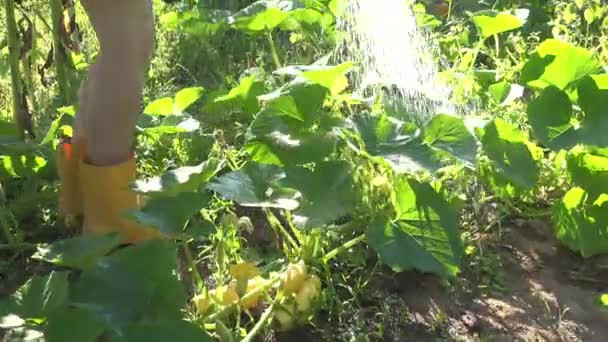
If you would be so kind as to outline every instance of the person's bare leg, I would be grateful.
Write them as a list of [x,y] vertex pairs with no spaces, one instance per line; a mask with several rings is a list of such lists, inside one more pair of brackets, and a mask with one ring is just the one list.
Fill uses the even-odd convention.
[[79,94],[79,107],[74,119],[72,137],[72,142],[82,142],[86,140],[87,134],[86,130],[87,124],[87,111],[90,107],[89,102],[91,95],[91,85],[92,81],[95,77],[97,66],[94,62],[89,68],[86,79],[82,83]]
[[124,217],[125,212],[139,208],[142,204],[141,198],[129,189],[135,179],[136,171],[136,162],[132,152],[132,145],[134,132],[141,105],[141,95],[146,74],[154,47],[154,21],[151,0],[81,0],[100,42],[100,51],[91,73],[88,85],[84,88],[84,129],[86,133],[86,151],[79,165],[79,179],[83,197],[83,234],[94,234],[119,233],[122,243],[135,243],[159,236],[159,232],[140,225]]
[[130,158],[134,131],[141,105],[141,95],[146,74],[154,46],[154,17],[150,0],[83,0],[83,5],[89,17],[100,44],[100,52],[94,66],[94,71],[90,76],[90,88],[85,89],[84,122],[87,139],[87,161],[94,165],[103,166],[117,164]]

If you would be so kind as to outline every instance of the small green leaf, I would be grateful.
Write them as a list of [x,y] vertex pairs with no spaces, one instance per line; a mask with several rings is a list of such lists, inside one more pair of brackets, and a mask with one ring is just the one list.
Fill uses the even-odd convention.
[[227,113],[238,110],[250,115],[253,115],[260,110],[259,102],[257,97],[265,92],[265,87],[263,82],[258,80],[253,76],[243,78],[240,82],[239,85],[233,88],[226,94],[219,95],[213,98],[213,100],[204,107],[203,111],[214,112],[223,111]]
[[179,24],[179,14],[175,11],[170,11],[161,15],[159,19],[159,22],[167,28],[171,30],[173,30],[177,28]]
[[338,17],[341,16],[347,7],[347,1],[345,0],[330,0],[328,7],[334,16]]
[[313,83],[318,84],[330,90],[334,88],[336,83],[338,82],[352,69],[353,65],[351,62],[347,62],[336,66],[331,66],[319,67],[318,70],[314,70],[306,71],[301,74],[301,77],[305,78]]
[[39,247],[37,252],[31,258],[53,263],[58,266],[85,269],[94,265],[98,258],[104,256],[120,245],[120,237],[116,234],[109,235],[93,236],[79,236],[74,238],[63,240],[59,240],[46,247]]
[[173,114],[174,110],[174,103],[172,97],[166,97],[154,101],[147,105],[145,109],[144,108],[144,113],[149,115],[156,116],[165,116]]
[[[57,132],[60,127],[64,125],[72,123],[73,119],[70,115],[66,114],[61,114],[58,118],[53,121],[47,131],[46,135],[40,143],[41,145],[45,145],[53,141],[57,136]],[[1,137],[5,135],[0,131],[0,142],[3,142]]]
[[608,308],[608,293],[604,294],[603,293],[600,297],[600,303],[603,307]]
[[473,17],[474,22],[481,32],[482,39],[486,39],[496,34],[520,28],[522,27],[523,23],[520,18],[507,12],[482,11],[475,14]]
[[522,97],[524,88],[521,86],[516,84],[512,84],[503,81],[503,82],[494,83],[488,87],[488,91],[494,101],[502,106],[507,105],[517,99]]
[[181,90],[175,95],[174,106],[174,112],[181,113],[190,106],[194,103],[202,96],[204,89],[201,87],[193,87],[187,88]]

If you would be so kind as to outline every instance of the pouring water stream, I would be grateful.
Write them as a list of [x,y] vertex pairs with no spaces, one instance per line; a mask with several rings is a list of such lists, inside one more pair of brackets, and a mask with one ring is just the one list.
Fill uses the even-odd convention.
[[353,74],[355,92],[362,93],[370,89],[377,89],[372,95],[378,95],[377,88],[378,84],[390,90],[385,100],[385,104],[397,109],[404,115],[419,122],[425,121],[438,112],[456,114],[455,106],[449,101],[451,92],[450,88],[438,80],[438,65],[433,57],[434,47],[431,43],[429,32],[418,27],[415,15],[407,0],[351,0],[343,14],[338,19],[338,29],[346,34],[341,47],[341,59],[354,62],[357,66]]

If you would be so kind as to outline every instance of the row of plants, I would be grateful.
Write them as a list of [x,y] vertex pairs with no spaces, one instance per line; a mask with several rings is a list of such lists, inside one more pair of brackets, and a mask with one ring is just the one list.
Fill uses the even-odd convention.
[[[466,190],[463,182],[481,183],[509,215],[526,217],[549,214],[559,241],[586,258],[608,251],[607,171],[608,152],[602,130],[608,97],[604,51],[583,47],[592,33],[571,40],[550,38],[546,18],[553,7],[532,1],[512,10],[504,3],[501,11],[483,8],[464,16],[457,4],[449,2],[450,12],[442,17],[433,16],[421,5],[415,7],[420,24],[433,28],[450,66],[442,75],[454,81],[456,104],[474,96],[484,109],[465,115],[438,113],[419,126],[386,109],[381,98],[371,106],[352,95],[348,73],[358,66],[325,53],[340,40],[334,24],[344,5],[342,1],[257,1],[239,10],[224,9],[210,10],[207,3],[163,5],[159,25],[181,50],[173,58],[185,57],[198,43],[206,59],[214,60],[208,44],[229,41],[225,62],[212,77],[207,66],[192,70],[192,78],[204,77],[206,82],[180,88],[170,96],[155,96],[147,104],[137,129],[141,179],[133,188],[150,199],[142,209],[127,213],[133,219],[175,236],[177,241],[153,241],[119,251],[117,236],[67,238],[41,244],[18,227],[25,224],[13,201],[6,203],[2,224],[7,250],[36,250],[31,259],[52,266],[50,272],[32,277],[3,303],[4,327],[40,331],[48,341],[92,341],[104,334],[112,340],[206,340],[212,335],[226,341],[253,339],[270,325],[284,331],[313,321],[315,316],[339,311],[343,294],[339,288],[345,260],[369,267],[377,260],[396,272],[411,270],[436,274],[449,281],[460,274],[468,243],[459,213],[480,198]],[[22,193],[53,193],[53,141],[58,134],[69,134],[75,107],[65,106],[40,141],[0,144],[4,163],[2,183],[11,199]],[[589,33],[605,20],[605,12],[592,1],[578,7]],[[152,69],[150,87],[157,87],[167,70]],[[240,53],[264,46],[262,54]],[[544,36],[530,48],[525,45],[540,34]],[[580,19],[569,17],[568,25],[576,25]],[[565,28],[561,22],[553,31]]]

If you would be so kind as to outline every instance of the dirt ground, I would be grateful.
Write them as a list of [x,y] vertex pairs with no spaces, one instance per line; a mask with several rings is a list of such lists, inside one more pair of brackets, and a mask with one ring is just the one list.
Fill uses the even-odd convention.
[[599,294],[608,292],[608,257],[584,260],[560,246],[553,236],[550,227],[540,222],[529,223],[502,228],[500,242],[495,243],[491,252],[494,261],[487,266],[481,281],[478,273],[465,271],[462,284],[449,292],[435,277],[426,277],[410,273],[401,274],[395,277],[387,284],[387,279],[383,280],[385,289],[398,292],[407,307],[403,321],[391,324],[390,331],[394,332],[383,340],[435,341],[439,340],[460,341],[608,341],[608,312],[601,309],[597,301]]

